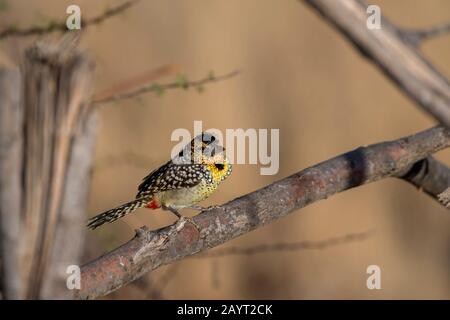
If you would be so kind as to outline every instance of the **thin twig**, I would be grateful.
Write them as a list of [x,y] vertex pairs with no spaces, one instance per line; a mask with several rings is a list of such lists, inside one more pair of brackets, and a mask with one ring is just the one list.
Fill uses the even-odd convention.
[[347,234],[343,236],[330,238],[318,241],[300,241],[294,242],[267,244],[262,244],[246,247],[230,247],[206,252],[199,255],[193,256],[193,258],[213,258],[234,255],[240,255],[249,256],[262,253],[277,252],[288,252],[312,249],[319,249],[319,250],[347,243],[365,240],[372,235],[373,231],[366,231],[364,232]]
[[[63,32],[69,31],[66,25],[66,20],[62,21],[56,21],[52,22],[45,26],[33,26],[26,28],[18,28],[14,26],[7,27],[7,28],[0,32],[0,39],[2,39],[13,36],[18,37],[23,37],[35,35],[41,35],[50,33],[58,31]],[[94,17],[82,21],[82,28],[85,29],[90,26],[99,24],[109,18],[119,14],[123,12],[131,7],[140,0],[129,0],[115,7],[108,9],[104,13]]]
[[151,92],[158,93],[162,93],[166,90],[175,89],[182,89],[186,90],[193,87],[200,88],[204,85],[211,83],[225,80],[233,77],[239,74],[240,72],[238,69],[229,73],[219,76],[209,75],[201,79],[191,81],[181,78],[173,82],[164,84],[152,83],[126,93],[117,94],[104,98],[93,101],[93,104],[101,104],[126,99],[133,98],[145,93]]

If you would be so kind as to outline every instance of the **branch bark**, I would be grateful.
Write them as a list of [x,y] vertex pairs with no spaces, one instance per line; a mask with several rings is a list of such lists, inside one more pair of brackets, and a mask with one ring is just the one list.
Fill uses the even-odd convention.
[[153,232],[144,227],[137,230],[136,235],[132,240],[111,252],[83,266],[81,270],[81,288],[77,293],[77,298],[90,299],[107,294],[138,278],[147,272],[194,254],[204,251],[262,226],[310,204],[340,192],[388,177],[394,177],[406,172],[415,163],[425,158],[432,153],[450,146],[450,133],[444,127],[436,127],[399,140],[362,147],[306,169],[251,193],[231,201],[216,209],[201,213],[192,219],[183,219],[172,225]]
[[404,171],[406,173],[401,173],[399,177],[415,186],[429,195],[435,200],[440,202],[439,195],[450,186],[450,168],[430,156],[415,163]]
[[385,18],[382,19],[381,29],[369,30],[366,25],[367,18],[366,7],[363,3],[355,0],[305,0],[305,2],[313,8],[338,29],[358,49],[373,62],[412,99],[439,122],[450,128],[450,84],[447,78],[437,70],[433,66],[416,48],[417,44],[412,41],[407,41],[412,37],[402,37],[403,33]]

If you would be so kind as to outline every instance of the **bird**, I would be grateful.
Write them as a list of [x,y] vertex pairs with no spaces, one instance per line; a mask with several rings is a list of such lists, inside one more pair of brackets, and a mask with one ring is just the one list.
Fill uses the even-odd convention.
[[188,208],[202,210],[214,208],[214,206],[206,208],[197,205],[197,203],[208,198],[232,172],[232,166],[217,138],[212,133],[202,132],[193,139],[173,158],[146,176],[138,187],[138,192],[135,199],[126,203],[95,216],[87,221],[87,228],[95,229],[106,223],[111,223],[140,208],[156,209],[160,208],[167,210],[176,215],[178,219],[183,218],[178,209]]

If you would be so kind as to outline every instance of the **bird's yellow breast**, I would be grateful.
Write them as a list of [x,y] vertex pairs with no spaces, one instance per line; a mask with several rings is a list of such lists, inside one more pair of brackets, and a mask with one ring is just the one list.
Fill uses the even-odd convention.
[[209,164],[207,164],[207,167],[210,172],[213,179],[213,181],[217,183],[223,181],[230,174],[231,168],[230,164],[226,161],[223,162],[223,163],[219,165],[215,163]]

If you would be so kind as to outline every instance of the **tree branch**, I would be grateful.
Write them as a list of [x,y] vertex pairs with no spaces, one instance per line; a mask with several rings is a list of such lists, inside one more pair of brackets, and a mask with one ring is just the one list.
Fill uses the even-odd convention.
[[442,202],[439,198],[439,196],[450,184],[450,168],[430,156],[428,157],[413,164],[413,165],[406,169],[404,173],[400,173],[398,177],[409,182],[432,197],[434,200]]
[[450,32],[450,22],[445,22],[447,23],[442,23],[438,25],[434,26],[421,30],[401,30],[401,34],[405,39],[416,47],[417,47],[425,40],[445,34]]
[[[21,29],[13,26],[8,27],[2,31],[0,31],[0,39],[14,36],[19,37],[23,37],[35,35],[41,35],[50,33],[58,31],[60,32],[64,32],[68,31],[65,20],[63,21],[51,21],[48,25],[44,26],[34,26],[26,28]],[[140,0],[129,0],[117,6],[111,8],[107,10],[102,14],[82,21],[82,28],[86,29],[86,28],[90,26],[99,24],[109,18],[119,14],[123,12],[131,7]]]
[[217,76],[210,74],[202,79],[190,81],[185,77],[180,75],[176,81],[164,84],[152,83],[148,84],[136,89],[123,93],[113,94],[93,101],[93,104],[101,104],[126,99],[133,98],[145,93],[152,92],[159,94],[162,94],[165,90],[176,89],[182,89],[186,90],[192,87],[195,87],[202,91],[202,86],[211,83],[221,81],[237,76],[240,72],[238,69],[229,73],[223,75]]
[[75,294],[82,299],[90,299],[107,294],[138,278],[147,272],[183,258],[209,249],[262,226],[310,204],[340,192],[388,177],[398,176],[418,161],[425,158],[432,153],[450,146],[450,133],[444,127],[436,127],[399,140],[362,147],[306,169],[251,193],[231,201],[218,208],[200,214],[191,219],[182,219],[170,226],[152,232],[145,227],[138,229],[134,238],[122,246],[83,266],[81,270],[81,289]]
[[441,123],[450,128],[450,82],[414,47],[414,43],[408,42],[407,38],[402,37],[402,32],[384,17],[382,21],[381,29],[371,30],[367,28],[366,23],[368,17],[365,5],[355,0],[305,0],[305,2],[313,8],[345,35],[350,42],[372,61],[412,99]]

